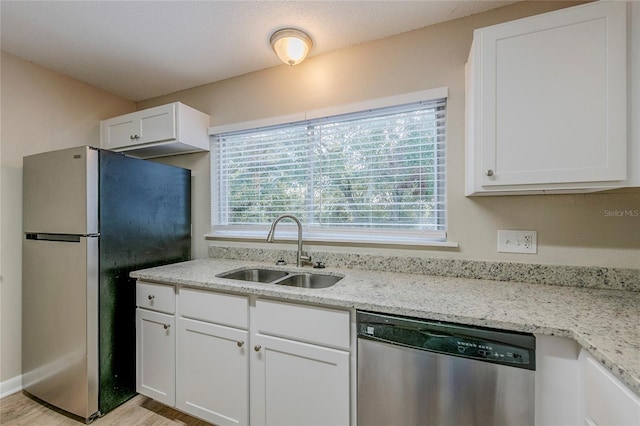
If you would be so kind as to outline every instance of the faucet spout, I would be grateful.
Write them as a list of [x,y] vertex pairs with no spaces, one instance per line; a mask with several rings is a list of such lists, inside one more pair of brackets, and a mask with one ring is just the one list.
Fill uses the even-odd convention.
[[299,219],[293,215],[289,214],[284,214],[279,216],[274,220],[268,233],[266,241],[270,243],[274,243],[274,237],[276,225],[282,220],[287,218],[291,219],[296,223],[297,227],[297,231],[298,235],[297,240],[298,247],[297,248],[297,267],[301,267],[303,262],[304,261],[311,262],[311,257],[304,254],[302,248],[303,244],[302,237],[302,227],[301,223]]

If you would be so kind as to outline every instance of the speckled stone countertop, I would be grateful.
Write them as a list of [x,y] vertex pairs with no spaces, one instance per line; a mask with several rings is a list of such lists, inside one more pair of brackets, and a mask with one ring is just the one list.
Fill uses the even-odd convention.
[[132,272],[131,277],[157,282],[247,294],[401,315],[573,338],[636,393],[640,396],[640,291],[609,290],[475,279],[339,268],[316,270],[306,267],[303,271],[345,276],[332,287],[321,289],[307,289],[216,278],[219,273],[246,267],[256,267],[294,271],[299,269],[291,266],[276,267],[271,263],[216,258],[191,261]]

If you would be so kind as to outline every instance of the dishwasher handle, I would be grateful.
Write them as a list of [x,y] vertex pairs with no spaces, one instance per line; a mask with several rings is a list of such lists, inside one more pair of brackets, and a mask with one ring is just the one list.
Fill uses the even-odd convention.
[[444,333],[440,331],[429,330],[416,326],[401,324],[393,324],[376,322],[358,323],[358,337],[411,347],[418,349],[428,349],[430,346],[434,346],[435,341],[445,342],[451,339],[458,339],[461,337],[448,333]]

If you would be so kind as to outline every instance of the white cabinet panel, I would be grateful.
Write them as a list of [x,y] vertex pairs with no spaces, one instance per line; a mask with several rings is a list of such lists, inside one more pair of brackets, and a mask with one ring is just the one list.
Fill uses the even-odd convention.
[[629,144],[627,136],[627,57],[626,4],[622,2],[595,2],[476,30],[467,68],[467,195],[488,192],[508,192],[545,191],[568,192],[629,185],[627,165],[629,154]]
[[137,308],[136,313],[136,391],[151,398],[170,406],[174,406],[175,402],[175,320],[174,316]]
[[640,425],[640,397],[634,394],[584,350],[581,356],[581,363],[583,379],[582,383],[584,394],[583,398],[584,416],[584,424],[598,426],[633,426]]
[[102,138],[101,147],[107,149],[115,149],[122,145],[133,144],[137,136],[139,137],[140,130],[138,121],[133,113],[115,119],[107,120],[101,123],[102,131],[101,130]]
[[253,351],[251,362],[251,424],[276,426],[287,425],[334,425],[348,425],[350,417],[349,400],[349,356],[348,352],[257,334],[252,341]]
[[248,320],[249,304],[248,297],[243,296],[191,289],[180,289],[180,296],[181,305],[180,314],[183,317],[239,328],[248,329]]
[[136,284],[136,306],[142,308],[171,314],[175,313],[175,287],[170,285],[155,284],[139,281]]
[[580,346],[572,339],[543,335],[536,335],[536,361],[535,384],[535,426],[567,426],[579,424],[579,373],[578,356],[580,352]]
[[249,361],[248,354],[249,340],[248,331],[181,318],[179,319],[177,365],[177,390],[176,405],[178,409],[221,426],[232,425],[248,425],[249,401]]
[[349,324],[350,320],[350,315],[349,311],[302,305],[271,300],[260,300],[256,300],[255,321],[258,332],[323,345],[348,349],[350,344]]
[[140,129],[140,138],[138,143],[160,142],[174,139],[177,137],[176,108],[176,104],[171,104],[140,111],[138,117]]

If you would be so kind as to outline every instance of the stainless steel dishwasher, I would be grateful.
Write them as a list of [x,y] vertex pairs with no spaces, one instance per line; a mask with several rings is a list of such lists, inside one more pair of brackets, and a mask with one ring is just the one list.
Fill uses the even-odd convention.
[[525,426],[534,424],[535,337],[531,334],[505,331],[358,311],[357,316],[358,338],[357,368],[358,372],[357,404],[358,426],[407,426],[411,425],[432,426],[486,426]]

